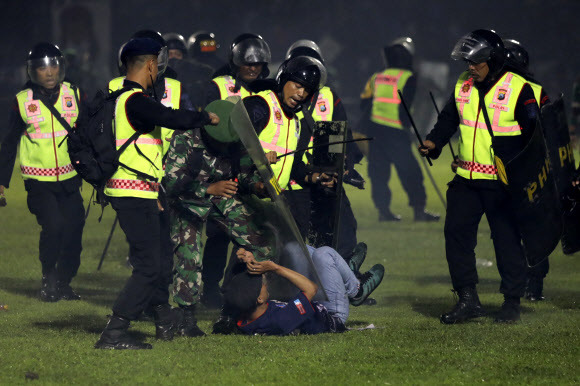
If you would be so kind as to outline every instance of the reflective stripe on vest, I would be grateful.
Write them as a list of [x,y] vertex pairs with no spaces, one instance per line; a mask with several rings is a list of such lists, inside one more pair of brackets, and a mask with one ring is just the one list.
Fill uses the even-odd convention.
[[[157,181],[147,181],[121,166],[117,170],[107,183],[105,189],[105,195],[116,197],[135,197],[151,199],[157,199],[159,187],[158,183],[163,175],[162,160],[163,144],[160,127],[156,127],[152,132],[140,135],[136,143],[139,149],[147,158],[138,153],[134,143],[128,146],[120,156],[119,161],[134,169],[155,177]],[[143,90],[136,88],[123,93],[116,99],[114,127],[115,132],[117,149],[133,135],[135,131],[128,120],[126,110],[126,102],[130,96]]]
[[[479,107],[479,94],[469,73],[465,72],[459,78],[455,88],[455,98],[456,106],[459,116],[460,140],[459,145],[459,166],[457,170],[458,175],[468,179],[482,179],[497,180],[497,172],[494,162],[494,153],[492,147],[492,139],[488,131],[483,115]],[[521,129],[514,116],[517,100],[526,81],[522,77],[507,71],[502,77],[487,93],[484,100],[491,123],[494,136],[514,136],[521,135]]]
[[248,96],[255,95],[246,89],[242,85],[237,92],[234,91],[235,87],[235,80],[230,76],[226,75],[224,76],[220,76],[213,79],[213,81],[218,87],[220,94],[220,99],[225,99],[230,96],[240,96],[242,99]]
[[[21,118],[26,125],[26,129],[20,140],[20,167],[23,178],[55,182],[70,179],[77,175],[71,163],[68,153],[68,147],[65,139],[67,131],[40,100],[35,100],[32,89],[24,89],[16,95],[18,105]],[[75,125],[79,112],[74,92],[69,82],[64,82],[60,85],[59,96],[54,107],[71,126]]]
[[373,95],[373,102],[371,114],[371,120],[376,123],[400,129],[403,129],[399,114],[399,106],[401,102],[398,94],[398,90],[402,90],[413,72],[407,70],[391,68],[386,70],[381,73],[376,74],[372,83]]
[[[300,124],[297,117],[287,118],[282,109],[275,93],[271,91],[265,91],[257,94],[267,102],[270,108],[270,118],[266,126],[259,135],[259,139],[262,146],[266,152],[273,151],[280,155],[296,150],[297,145],[300,132]],[[290,179],[290,173],[293,165],[294,155],[289,155],[281,159],[276,163],[271,165],[273,171],[281,188],[286,189]]]

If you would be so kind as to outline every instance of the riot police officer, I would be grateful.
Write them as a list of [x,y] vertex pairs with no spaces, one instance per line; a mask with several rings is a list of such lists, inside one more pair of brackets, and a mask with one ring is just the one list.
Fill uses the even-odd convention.
[[365,114],[369,114],[365,132],[375,140],[369,143],[369,158],[368,171],[372,184],[372,198],[379,212],[379,221],[400,221],[401,217],[390,212],[391,192],[388,186],[392,164],[396,168],[403,187],[409,198],[409,204],[414,210],[414,221],[438,221],[440,216],[425,211],[426,196],[421,169],[411,150],[409,133],[407,129],[410,125],[410,121],[401,103],[397,90],[402,91],[407,105],[411,104],[414,98],[416,87],[416,78],[413,73],[412,63],[415,51],[414,44],[411,38],[406,37],[395,40],[383,49],[383,53],[387,68],[381,72],[373,74],[367,83],[361,97],[361,107]]
[[226,64],[217,54],[220,48],[220,46],[215,36],[215,34],[207,31],[199,31],[189,36],[187,43],[188,51],[191,58],[198,62],[206,65],[212,68],[214,72],[221,68]]
[[259,79],[265,79],[269,74],[268,64],[271,60],[271,54],[270,49],[266,41],[259,35],[248,33],[244,33],[235,38],[230,47],[229,58],[229,63],[215,72],[213,81],[208,88],[206,102],[208,104],[215,100],[227,98],[229,96],[239,96],[243,98],[253,94],[249,89],[249,84]]
[[166,42],[168,49],[168,66],[176,71],[178,79],[184,84],[194,109],[199,111],[203,108],[206,98],[205,93],[205,89],[214,71],[211,67],[188,57],[185,39],[180,35],[176,33],[167,33],[162,35]]
[[[221,69],[206,89],[207,94],[206,99],[207,104],[219,99],[224,99],[230,96],[239,96],[243,98],[253,94],[249,89],[249,85],[256,80],[266,78],[269,73],[268,65],[271,59],[270,49],[266,41],[259,35],[248,33],[244,33],[235,38],[231,44],[229,56],[229,64]],[[202,276],[204,283],[202,301],[207,307],[218,308],[221,304],[221,297],[219,293],[219,282],[222,278],[227,258],[227,251],[229,244],[229,237],[221,231],[213,220],[208,220],[206,227],[207,240],[203,255],[203,271]]]
[[460,297],[452,311],[442,315],[440,321],[446,325],[485,315],[476,290],[478,279],[474,251],[477,240],[477,228],[484,212],[490,225],[501,281],[500,292],[504,294],[504,302],[495,322],[516,322],[520,317],[520,299],[524,294],[526,266],[520,236],[508,192],[498,178],[498,169],[495,159],[497,154],[506,164],[522,150],[534,131],[539,112],[532,88],[523,77],[504,69],[506,54],[503,42],[497,34],[489,30],[477,30],[459,39],[451,54],[453,59],[466,61],[468,68],[458,79],[454,92],[439,115],[437,122],[419,150],[423,156],[438,157],[442,148],[459,127],[461,136],[457,174],[448,185],[447,198],[448,205],[445,226],[446,255],[453,287]]
[[[83,183],[71,164],[65,139],[68,129],[74,125],[84,108],[79,88],[65,80],[65,62],[60,49],[52,43],[39,43],[28,53],[27,68],[29,80],[14,100],[8,131],[0,151],[0,196],[8,188],[16,157],[18,144],[20,144],[20,168],[27,193],[27,202],[30,212],[34,214],[41,229],[39,245],[39,257],[42,267],[42,286],[40,292],[40,300],[49,302],[80,299],[69,284],[75,276],[80,265],[81,245],[84,222],[83,202],[79,189]],[[66,120],[67,128],[60,122]]]

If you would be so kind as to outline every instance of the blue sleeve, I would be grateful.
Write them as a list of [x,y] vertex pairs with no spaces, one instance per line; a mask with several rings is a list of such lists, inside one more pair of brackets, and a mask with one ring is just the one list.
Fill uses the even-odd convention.
[[276,314],[276,320],[279,330],[285,335],[290,333],[301,326],[305,322],[314,317],[315,311],[310,302],[301,291],[295,298],[288,302],[288,305],[278,310]]

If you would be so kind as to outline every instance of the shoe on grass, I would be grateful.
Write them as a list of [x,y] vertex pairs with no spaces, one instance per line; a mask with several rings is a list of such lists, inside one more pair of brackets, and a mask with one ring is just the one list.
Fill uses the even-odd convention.
[[359,272],[359,270],[366,257],[367,251],[367,245],[363,242],[359,242],[355,247],[351,256],[347,262],[350,269],[354,272]]
[[359,280],[360,281],[360,285],[358,293],[354,297],[350,299],[350,304],[354,306],[358,306],[364,303],[368,297],[378,286],[381,282],[384,276],[385,271],[384,266],[380,264],[376,264],[368,271],[363,274]]

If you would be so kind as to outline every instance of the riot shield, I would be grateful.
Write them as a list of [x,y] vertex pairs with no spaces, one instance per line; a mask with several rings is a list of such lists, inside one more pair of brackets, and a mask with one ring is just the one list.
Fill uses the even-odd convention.
[[[273,259],[276,263],[300,273],[319,285],[319,291],[313,300],[328,300],[325,291],[314,266],[307,248],[302,239],[296,224],[291,214],[286,201],[280,194],[281,189],[275,176],[267,160],[252,123],[241,99],[239,99],[230,114],[229,125],[239,136],[249,155],[252,159],[265,185],[269,198],[261,200],[254,196],[248,196],[243,199],[256,213],[255,220],[257,224],[264,232],[275,252]],[[289,299],[299,291],[285,279],[275,276],[269,277],[269,290],[272,297],[278,299]]]
[[313,131],[313,139],[312,166],[314,170],[324,172],[328,174],[337,173],[338,181],[335,189],[330,189],[317,186],[311,189],[311,197],[312,203],[309,236],[311,245],[318,247],[331,245],[334,249],[338,249],[338,239],[340,232],[340,209],[342,204],[343,194],[342,179],[343,181],[346,144],[342,143],[332,145],[328,143],[346,141],[347,130],[345,121],[320,121],[315,123]]
[[564,254],[572,254],[580,249],[580,211],[576,210],[571,210],[566,203],[571,193],[571,181],[575,168],[575,163],[572,144],[571,144],[568,126],[564,108],[563,96],[561,94],[556,100],[542,107],[541,119],[549,157],[554,174],[557,188],[563,203],[563,221],[564,227],[561,242]]
[[529,142],[522,152],[509,162],[505,167],[507,178],[509,183],[508,188],[513,202],[516,218],[521,236],[528,265],[532,267],[537,265],[547,258],[557,245],[560,239],[563,227],[561,213],[561,208],[553,172],[551,168],[542,131],[541,122],[537,120],[536,128]]

